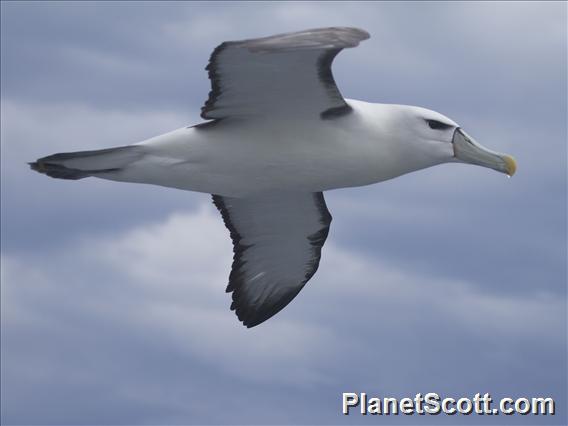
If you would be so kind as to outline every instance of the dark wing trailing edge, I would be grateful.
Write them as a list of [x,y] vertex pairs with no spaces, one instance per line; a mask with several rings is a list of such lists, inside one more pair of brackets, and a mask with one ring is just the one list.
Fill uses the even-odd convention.
[[239,41],[224,42],[213,51],[207,68],[212,87],[201,114],[203,119],[220,119],[230,117],[244,117],[268,115],[319,115],[328,110],[348,112],[349,108],[336,85],[331,70],[332,63],[336,55],[344,48],[354,47],[370,36],[367,32],[356,28],[330,27],[278,35],[262,38]]
[[300,291],[316,271],[319,265],[321,250],[326,240],[332,218],[326,207],[323,193],[312,193],[275,194],[244,198],[236,198],[213,195],[213,202],[220,212],[232,238],[234,254],[227,292],[232,292],[231,310],[235,310],[240,321],[249,328],[258,325],[282,310]]

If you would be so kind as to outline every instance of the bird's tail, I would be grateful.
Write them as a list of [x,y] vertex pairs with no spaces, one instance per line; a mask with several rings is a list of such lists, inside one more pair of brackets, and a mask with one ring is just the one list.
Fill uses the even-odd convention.
[[60,153],[41,158],[34,162],[28,163],[32,169],[38,172],[54,178],[76,180],[91,176],[103,175],[109,173],[117,172],[133,162],[139,159],[143,154],[140,146],[133,145],[129,146],[90,151],[83,151],[67,153]]

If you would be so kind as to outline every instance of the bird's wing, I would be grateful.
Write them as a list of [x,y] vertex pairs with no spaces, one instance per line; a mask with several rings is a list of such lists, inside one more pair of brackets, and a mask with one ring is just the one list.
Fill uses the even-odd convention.
[[203,119],[220,119],[228,117],[250,117],[284,115],[319,115],[325,112],[329,115],[349,109],[335,83],[331,70],[331,64],[336,55],[344,48],[354,47],[370,36],[367,32],[355,28],[331,27],[277,35],[269,37],[239,41],[224,42],[213,51],[207,68],[212,87],[201,114]]
[[232,302],[231,307],[245,326],[252,327],[261,323],[274,315],[285,307],[300,291],[317,270],[319,264],[322,247],[327,237],[332,217],[327,209],[322,192],[312,193],[277,194],[258,196],[250,198],[236,198],[213,195],[213,201],[220,212],[232,238],[234,255],[227,292],[232,292]]

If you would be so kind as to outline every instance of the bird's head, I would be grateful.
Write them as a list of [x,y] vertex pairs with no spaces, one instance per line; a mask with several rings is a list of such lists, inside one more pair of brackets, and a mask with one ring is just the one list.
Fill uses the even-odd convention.
[[408,132],[405,136],[406,140],[410,142],[415,153],[419,149],[424,155],[430,157],[429,160],[435,163],[458,162],[477,165],[493,169],[511,176],[516,172],[516,162],[512,156],[487,149],[477,142],[470,136],[454,121],[437,112],[422,108],[405,106],[399,109],[399,117],[405,121],[405,128]]

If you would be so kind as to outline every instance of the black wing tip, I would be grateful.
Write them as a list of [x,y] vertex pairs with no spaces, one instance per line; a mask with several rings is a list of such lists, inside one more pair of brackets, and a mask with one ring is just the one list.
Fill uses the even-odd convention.
[[[235,311],[237,317],[246,328],[253,328],[265,322],[283,310],[296,296],[304,286],[303,284],[298,291],[293,293],[294,294],[282,300],[277,305],[273,305],[256,310],[249,308],[245,308],[241,305],[238,305],[231,309]],[[234,301],[231,306],[235,305]],[[234,291],[233,296],[236,295]]]
[[269,305],[262,305],[258,307],[240,303],[240,299],[244,296],[240,290],[242,287],[242,281],[238,279],[230,279],[229,286],[233,288],[232,293],[232,301],[230,306],[230,310],[235,312],[238,319],[245,327],[250,328],[260,325],[280,312],[291,303],[304,287],[314,273],[312,273],[295,289],[277,300],[277,302]]
[[265,322],[265,321],[270,318],[265,318],[265,319],[253,321],[242,321],[243,326],[244,326],[248,329],[253,328]]
[[239,308],[233,309],[235,312],[239,321],[248,329],[255,327],[265,322],[272,317],[282,310],[285,306],[273,312],[253,311]]
[[[236,255],[226,291],[226,293],[232,293],[232,298],[230,310],[234,311],[239,321],[247,328],[252,328],[265,322],[280,312],[291,303],[317,271],[320,261],[321,247],[317,249],[317,253],[309,271],[300,285],[281,298],[277,299],[277,302],[269,305],[262,305],[258,307],[241,303],[241,298],[245,297],[241,290],[244,285],[244,278],[235,265],[239,260]],[[327,230],[323,233],[327,236]],[[326,241],[324,236],[323,241]]]

